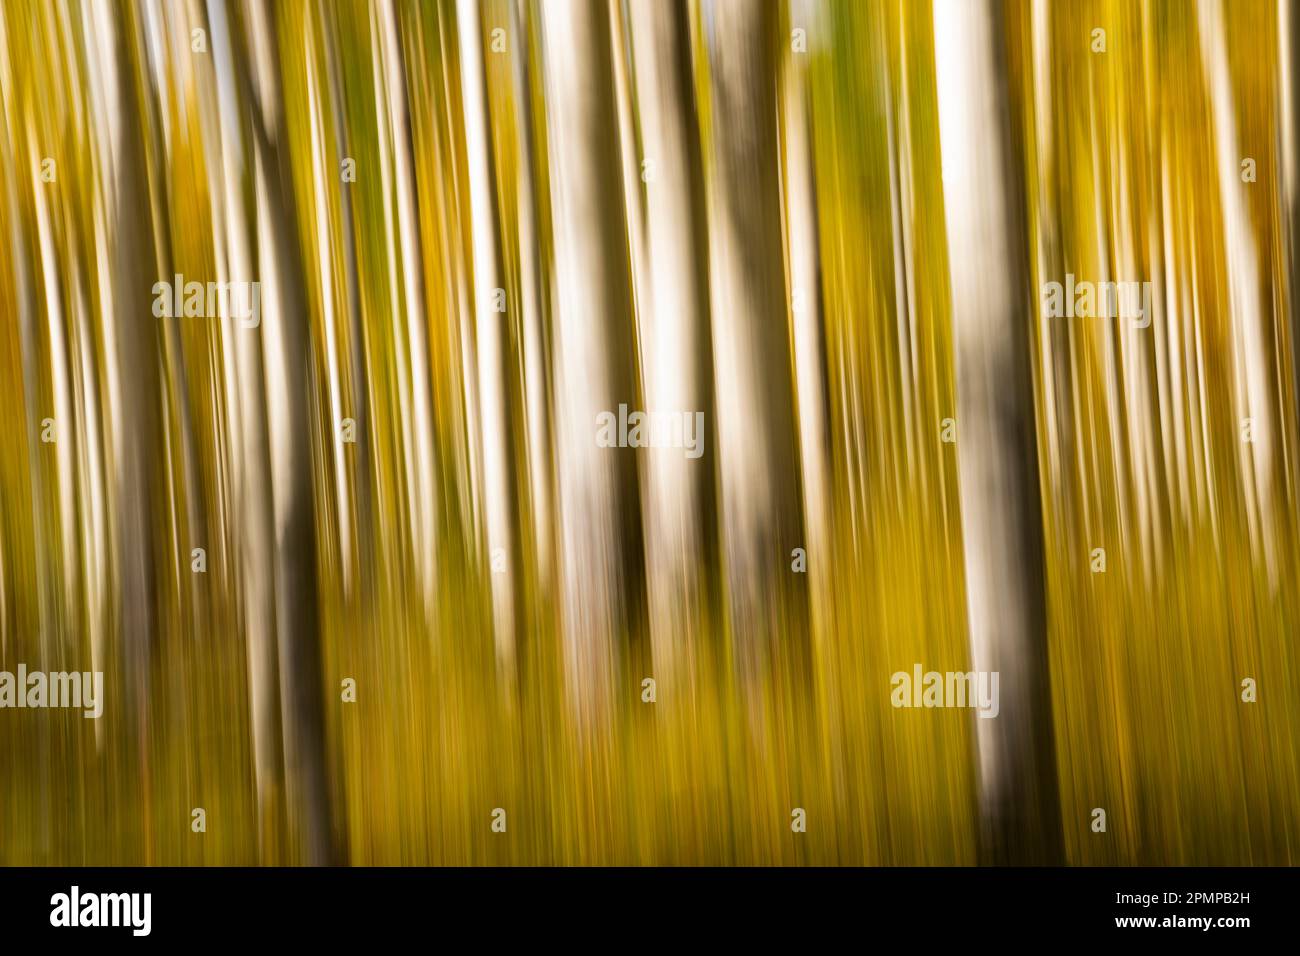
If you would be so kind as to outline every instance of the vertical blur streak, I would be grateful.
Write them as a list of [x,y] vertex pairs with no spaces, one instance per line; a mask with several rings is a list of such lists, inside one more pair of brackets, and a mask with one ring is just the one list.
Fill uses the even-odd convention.
[[[655,0],[628,0],[635,94],[644,160],[635,163],[637,202],[643,204],[644,266],[637,278],[637,315],[646,409],[653,414],[699,410],[712,422],[711,346],[708,315],[708,269],[699,137],[691,73],[689,18],[686,3]],[[711,466],[679,455],[660,455],[647,462],[645,501],[646,546],[655,673],[690,680],[695,672],[688,664],[706,649],[693,646],[711,609],[707,572],[717,551],[711,520],[714,502]],[[706,431],[705,445],[716,453],[716,440]]]
[[[781,136],[786,258],[791,297],[794,392],[797,403],[803,506],[809,552],[822,555],[829,547],[829,464],[826,419],[825,351],[823,338],[824,300],[821,292],[816,190],[810,118],[810,86],[806,58],[791,51],[781,59]],[[828,575],[825,565],[815,561],[808,572],[815,586],[810,608],[815,619],[826,608]],[[813,3],[797,2],[791,6],[791,23],[820,23]],[[820,621],[813,636],[822,637]]]
[[255,87],[258,107],[251,120],[255,141],[260,276],[267,293],[262,301],[267,362],[267,385],[275,531],[276,623],[287,806],[290,810],[291,857],[316,865],[334,861],[333,828],[328,791],[321,684],[321,631],[318,593],[311,428],[312,411],[308,406],[314,369],[307,334],[306,301],[297,214],[284,120],[281,80],[277,64],[277,29],[267,2],[250,0],[248,10],[255,83],[245,74],[240,80]]
[[[307,66],[309,94],[313,184],[315,188],[314,214],[317,220],[317,265],[321,285],[320,294],[326,353],[329,420],[340,423],[347,417],[343,412],[343,374],[335,300],[334,254],[330,219],[328,179],[332,178],[326,164],[320,84],[312,48],[313,35],[309,29],[306,39],[304,58]],[[350,592],[353,587],[352,572],[355,535],[348,496],[344,433],[340,425],[330,440],[330,459],[334,474],[341,571],[345,590]]]
[[1025,278],[1020,266],[1026,247],[1017,196],[1005,186],[1013,179],[1009,123],[1000,106],[1006,87],[1000,0],[935,0],[937,86],[943,154],[944,198],[949,240],[958,418],[963,432],[958,454],[971,659],[978,670],[1000,673],[1001,707],[999,719],[979,721],[981,801],[990,861],[1027,863],[1052,861],[1059,853],[1059,824],[1050,720],[1044,592],[1040,572],[1043,550],[1028,334],[1016,317],[1023,307]]
[[542,229],[542,202],[546,193],[546,184],[538,181],[539,127],[536,98],[536,60],[530,47],[536,35],[536,15],[525,18],[526,0],[517,0],[511,6],[513,32],[528,55],[513,58],[507,94],[515,106],[514,132],[521,151],[516,171],[517,202],[516,219],[522,323],[524,434],[532,518],[532,537],[539,591],[549,594],[553,586],[554,518],[551,398],[552,357],[544,289],[547,272],[543,262]]
[[[284,796],[283,751],[279,725],[281,706],[275,631],[272,498],[262,336],[244,335],[237,320],[228,312],[222,316],[223,347],[235,353],[226,358],[227,404],[236,417],[231,423],[237,505],[242,521],[237,525],[242,588],[258,810],[258,846],[267,859],[280,860],[281,852],[278,846]],[[236,89],[233,28],[225,3],[208,3],[212,48],[212,78],[220,115],[209,131],[221,137],[220,192],[214,191],[213,206],[224,211],[212,221],[224,224],[225,234],[213,236],[216,249],[225,249],[226,269],[222,281],[248,283],[257,274],[249,237],[251,227],[246,184],[246,156],[252,151],[242,119],[244,96]]]
[[[798,603],[806,594],[802,579],[789,575],[789,554],[804,545],[799,472],[789,464],[799,460],[788,317],[791,303],[785,283],[774,58],[775,5],[760,0],[705,3],[704,12],[712,86],[710,141],[707,145],[711,283],[723,548],[722,559],[729,601],[728,628],[733,638],[741,680],[750,688],[806,679],[807,621]],[[756,718],[758,696],[750,696]]]
[[[350,189],[338,192],[339,226],[343,248],[343,279],[345,286],[349,363],[348,367],[351,410],[356,432],[354,465],[357,526],[355,558],[366,596],[373,595],[374,530],[371,466],[372,455],[369,386],[366,375],[367,359],[365,330],[363,326],[361,281],[358,258],[354,205]],[[341,71],[337,20],[331,3],[320,3],[322,39],[332,121],[336,143],[336,157],[352,157]],[[348,479],[340,462],[338,479],[341,502],[345,502]],[[322,190],[325,182],[326,166],[323,159],[320,171]],[[345,548],[343,557],[346,569],[348,556]],[[344,586],[348,581],[348,573],[345,569]]]
[[421,586],[421,597],[430,610],[435,599],[433,592],[436,567],[432,549],[421,543],[436,540],[439,498],[437,490],[429,361],[425,320],[426,308],[422,238],[417,220],[419,205],[410,123],[405,60],[398,28],[395,0],[377,0],[379,23],[377,27],[381,45],[376,57],[376,70],[382,64],[388,97],[386,121],[390,125],[393,190],[391,198],[385,188],[386,217],[388,204],[395,206],[400,250],[401,287],[404,308],[394,307],[393,321],[400,337],[403,326],[408,337],[404,344],[409,371],[409,420],[406,425],[413,457],[408,462],[408,502],[413,521],[412,555]]
[[[111,301],[116,304],[111,317],[105,312],[105,325],[115,345],[115,383],[111,387],[117,496],[113,513],[116,520],[119,616],[126,671],[134,679],[125,689],[133,703],[134,732],[145,779],[149,775],[150,733],[148,662],[154,649],[157,580],[154,549],[154,526],[150,514],[160,498],[153,465],[159,433],[158,327],[150,309],[149,292],[152,285],[152,236],[148,233],[149,218],[139,213],[149,204],[139,123],[136,60],[139,38],[133,10],[108,0],[91,4],[106,110],[110,148],[99,153],[112,172],[104,178],[114,205],[106,216],[113,245]],[[145,828],[149,826],[151,796],[146,789],[142,794]]]
[[495,646],[499,661],[508,670],[513,670],[515,653],[514,583],[520,579],[519,544],[515,530],[516,496],[511,452],[510,373],[505,291],[496,234],[496,211],[492,189],[494,170],[489,147],[488,119],[477,3],[461,0],[457,8],[466,148],[472,257],[469,305],[475,317],[479,419],[477,434],[481,435],[486,543],[492,571]]
[[1263,309],[1257,251],[1242,193],[1234,95],[1227,56],[1223,7],[1220,0],[1198,0],[1199,34],[1210,96],[1228,272],[1228,303],[1233,316],[1232,353],[1234,368],[1234,399],[1240,422],[1249,422],[1251,441],[1242,443],[1240,462],[1242,484],[1247,494],[1247,514],[1253,545],[1268,570],[1270,586],[1277,585],[1277,559],[1274,535],[1278,520],[1275,503],[1274,446],[1276,430]]
[[637,475],[631,457],[610,455],[593,441],[600,412],[638,406],[631,330],[625,320],[631,312],[626,220],[616,198],[622,192],[616,154],[607,147],[616,130],[607,5],[596,0],[562,0],[540,4],[551,176],[555,259],[556,445],[566,675],[581,731],[587,732],[607,719],[613,702],[622,635],[636,635],[644,630],[641,523],[637,508]]
[[[1300,300],[1300,7],[1295,0],[1278,0],[1278,83],[1280,146],[1282,165],[1282,187],[1284,239],[1287,256],[1287,277],[1286,302],[1291,318],[1291,365],[1294,375],[1300,368],[1300,310],[1295,306]],[[1288,484],[1288,504],[1294,509],[1300,490]],[[1300,417],[1300,388],[1291,396]],[[1293,476],[1300,473],[1300,465],[1292,460],[1289,473]],[[1293,445],[1291,453],[1294,459],[1298,452]]]

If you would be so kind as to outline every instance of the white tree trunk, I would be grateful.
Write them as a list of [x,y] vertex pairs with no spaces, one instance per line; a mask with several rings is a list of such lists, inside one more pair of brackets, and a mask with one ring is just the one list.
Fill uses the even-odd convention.
[[585,728],[607,713],[619,681],[619,641],[635,638],[644,625],[643,558],[634,454],[630,449],[599,447],[596,442],[597,415],[617,411],[620,403],[636,408],[626,223],[624,217],[617,143],[608,7],[598,0],[550,0],[540,5],[549,144],[557,301],[554,305],[556,458],[566,674],[574,707]]
[[460,0],[457,15],[469,187],[472,257],[469,307],[475,318],[475,341],[478,405],[477,440],[481,448],[484,525],[489,565],[501,555],[504,572],[492,567],[491,580],[495,646],[498,663],[507,674],[513,670],[516,651],[516,597],[522,565],[519,559],[519,542],[515,527],[516,501],[512,448],[514,432],[510,415],[509,311],[496,312],[494,299],[498,288],[503,296],[506,288],[498,237],[487,98],[477,0]]
[[694,460],[672,449],[654,450],[646,458],[645,516],[651,631],[656,676],[663,680],[694,656],[694,643],[708,609],[704,573],[710,564],[713,485],[716,445],[712,438],[712,351],[709,333],[707,262],[703,185],[690,63],[689,24],[685,4],[674,0],[632,0],[628,5],[635,105],[642,135],[641,151],[631,164],[635,202],[643,204],[642,224],[645,255],[638,261],[637,290],[638,327],[647,412],[705,414],[705,453]]
[[1060,826],[1053,743],[1042,569],[1042,522],[1030,367],[1032,308],[1023,262],[1027,249],[1012,156],[999,0],[934,0],[935,51],[957,387],[958,469],[971,656],[976,670],[1000,673],[1000,712],[996,718],[977,718],[984,849],[990,861],[1047,862],[1060,856]]
[[1234,410],[1240,423],[1250,420],[1250,441],[1237,442],[1239,468],[1247,505],[1247,522],[1256,559],[1262,561],[1272,586],[1278,585],[1276,530],[1279,526],[1274,465],[1277,430],[1269,345],[1272,335],[1263,312],[1259,255],[1240,174],[1241,151],[1237,133],[1236,110],[1229,66],[1223,7],[1220,0],[1200,0],[1198,26],[1214,129],[1215,167],[1218,174],[1228,276],[1234,374]]
[[[709,56],[713,83],[713,168],[709,180],[713,339],[716,373],[716,407],[724,557],[738,664],[744,682],[763,682],[780,642],[787,642],[787,665],[797,670],[806,648],[805,622],[806,576],[791,571],[791,550],[808,547],[804,535],[790,335],[791,300],[785,279],[776,86],[776,7],[767,0],[736,0],[713,5]],[[829,555],[812,553],[809,561],[829,561]]]

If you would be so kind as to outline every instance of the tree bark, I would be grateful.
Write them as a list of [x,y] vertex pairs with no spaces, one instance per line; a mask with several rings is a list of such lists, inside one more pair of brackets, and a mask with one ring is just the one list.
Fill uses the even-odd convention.
[[983,856],[993,863],[1046,863],[1059,861],[1062,851],[1053,739],[1043,576],[1043,536],[1030,355],[1031,302],[1024,265],[1027,248],[1022,203],[1017,188],[999,0],[934,0],[935,50],[957,389],[958,467],[970,649],[975,669],[1000,674],[1000,712],[996,718],[977,718]]
[[[736,656],[742,682],[755,687],[766,681],[779,651],[795,683],[807,677],[807,576],[791,570],[793,548],[807,548],[804,531],[790,323],[791,298],[785,279],[777,109],[776,5],[766,0],[735,0],[714,5],[709,55],[712,79],[713,169],[709,177],[713,336],[723,547]],[[811,554],[810,561],[830,560],[828,555]]]
[[644,630],[644,561],[634,451],[597,446],[597,415],[617,411],[620,404],[637,407],[631,292],[618,150],[609,148],[618,135],[613,89],[608,6],[599,0],[548,0],[540,5],[549,145],[555,261],[556,450],[566,678],[581,728],[590,729],[608,715],[618,683],[622,641],[637,641]]
[[[709,610],[708,577],[717,543],[712,532],[716,443],[713,439],[712,365],[703,174],[691,71],[689,20],[685,4],[676,0],[630,0],[628,7],[633,70],[633,96],[642,134],[641,150],[632,164],[636,202],[643,202],[642,226],[645,254],[638,263],[637,306],[645,399],[648,412],[705,414],[704,454],[694,460],[668,449],[651,453],[645,466],[645,514],[651,634],[655,671],[661,681],[695,657],[697,639]],[[647,183],[642,184],[642,169],[649,170]]]
[[1283,174],[1282,191],[1284,206],[1283,226],[1285,247],[1287,251],[1287,294],[1286,311],[1290,316],[1292,383],[1292,397],[1296,422],[1300,426],[1300,4],[1295,0],[1279,0],[1280,127]]

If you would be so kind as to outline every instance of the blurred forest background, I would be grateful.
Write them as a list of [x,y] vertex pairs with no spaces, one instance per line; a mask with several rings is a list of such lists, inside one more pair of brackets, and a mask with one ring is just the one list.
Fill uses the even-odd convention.
[[[0,670],[103,670],[107,701],[100,721],[69,710],[0,710],[0,864],[963,864],[1010,859],[1095,864],[1293,864],[1300,861],[1296,319],[1300,209],[1300,19],[1291,0],[281,0],[4,0],[0,34]],[[890,674],[924,668],[1002,672],[1002,715],[891,707]],[[1151,323],[1043,316],[1037,290],[1064,277],[1152,282]],[[619,407],[705,413],[704,451],[597,447],[594,416]],[[231,314],[156,317],[154,283],[260,282],[260,325]]]

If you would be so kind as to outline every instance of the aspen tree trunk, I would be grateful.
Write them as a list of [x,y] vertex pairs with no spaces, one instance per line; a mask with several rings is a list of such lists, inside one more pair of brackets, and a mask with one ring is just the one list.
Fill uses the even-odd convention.
[[101,61],[109,108],[109,131],[113,146],[114,197],[114,303],[119,412],[115,424],[119,529],[120,595],[124,639],[135,648],[133,664],[143,667],[154,636],[155,558],[149,515],[156,502],[152,464],[158,457],[159,394],[159,357],[158,324],[152,313],[152,236],[140,225],[149,221],[142,212],[150,203],[145,177],[143,144],[131,50],[129,15],[119,16],[104,8],[97,24],[102,36]]
[[[180,316],[173,315],[158,320],[161,358],[164,364],[164,373],[160,378],[160,400],[170,403],[174,410],[177,440],[181,454],[180,489],[184,501],[185,539],[177,542],[175,561],[182,564],[188,561],[191,547],[203,547],[211,553],[198,458],[198,442],[190,398],[191,393],[182,344]],[[167,127],[167,98],[164,92],[146,82],[146,93],[139,98],[142,105],[142,159],[148,192],[150,215],[147,220],[152,228],[152,266],[158,278],[173,276],[172,258],[173,235],[169,202],[172,175],[167,166],[165,135]],[[207,602],[206,579],[192,575],[190,586],[192,626],[197,634],[203,623]],[[143,25],[139,35],[140,50],[146,48]]]
[[[779,644],[788,642],[789,663],[802,670],[806,665],[806,583],[806,575],[792,571],[792,549],[805,548],[789,320],[791,301],[786,285],[778,141],[776,46],[777,7],[768,0],[731,0],[712,6],[711,60],[714,176],[709,178],[713,327],[724,562],[727,572],[731,619],[741,680],[761,684]],[[827,560],[829,556],[812,554],[809,561]]]
[[287,158],[276,24],[273,6],[256,0],[249,6],[250,61],[254,68],[257,221],[259,237],[259,271],[263,287],[263,344],[266,367],[268,433],[272,472],[276,586],[276,625],[287,804],[296,858],[315,865],[333,863],[336,854],[326,759],[314,507],[311,398],[313,365],[292,175]]
[[[41,433],[43,414],[40,403],[38,314],[30,255],[23,222],[18,186],[23,177],[5,174],[5,198],[8,204],[10,266],[13,270],[22,379],[22,396],[26,426],[28,477],[32,491],[31,508],[34,559],[41,570],[54,566],[46,520],[49,485],[43,478]],[[8,121],[0,135],[0,159],[8,169],[17,169],[16,160],[21,151],[15,106],[16,92],[12,85],[12,66],[8,61],[9,41],[7,17],[0,15],[0,55],[5,57],[0,74],[0,104]],[[41,721],[37,730],[38,769],[36,774],[40,797],[40,813],[37,825],[35,862],[47,863],[52,841],[50,802],[49,722]],[[37,623],[40,633],[40,649],[43,658],[52,659],[51,649],[57,618],[53,575],[37,575]],[[102,654],[104,638],[102,630],[92,638],[92,647]],[[36,169],[30,174],[35,188],[40,186]]]
[[[815,597],[810,603],[816,633],[821,634],[821,616],[828,604],[830,530],[828,526],[829,504],[833,493],[829,447],[824,324],[813,146],[811,133],[809,63],[813,48],[797,53],[786,43],[781,72],[781,148],[786,230],[786,255],[792,299],[792,332],[804,514],[809,554],[814,556],[807,570]],[[818,21],[812,0],[792,0],[791,19],[805,29]],[[910,243],[900,242],[895,255],[910,267]],[[909,215],[900,199],[898,218],[906,222]],[[907,306],[900,288],[900,309]],[[898,238],[911,236],[900,227]],[[897,162],[891,149],[891,163]]]
[[635,105],[642,132],[642,154],[634,165],[638,200],[644,195],[644,259],[638,282],[638,324],[647,412],[705,414],[701,457],[692,459],[674,449],[653,450],[646,461],[645,513],[651,630],[656,674],[669,676],[678,664],[690,661],[707,606],[707,572],[716,543],[710,531],[713,509],[713,478],[717,444],[713,439],[712,374],[703,178],[691,71],[689,21],[685,4],[676,0],[632,0],[628,5]]
[[971,656],[976,670],[999,673],[1000,713],[994,718],[977,717],[983,852],[988,862],[1045,863],[1060,860],[1061,839],[1053,740],[1043,578],[1042,520],[1031,379],[1030,332],[1033,315],[1024,264],[1027,247],[1015,175],[999,0],[935,0],[936,65],[957,387],[958,469]]
[[[272,842],[280,831],[284,786],[276,641],[271,492],[261,329],[242,328],[228,304],[221,318],[224,386],[228,411],[231,470],[235,477],[235,508],[240,524],[236,544],[249,681],[249,707],[258,808],[259,844],[263,862],[281,863],[277,846]],[[198,100],[205,141],[219,146],[220,153],[207,161],[217,279],[238,288],[257,279],[250,238],[254,221],[245,193],[247,147],[242,119],[244,115],[234,77],[236,63],[227,4],[213,2],[207,12],[196,3],[196,21],[207,26],[211,37],[211,77],[199,77]],[[194,62],[206,65],[206,57]]]
[[[26,430],[28,477],[32,490],[31,515],[33,538],[33,555],[40,569],[52,566],[46,522],[48,483],[43,480],[39,452],[41,446],[42,420],[39,369],[39,340],[38,319],[30,257],[22,215],[18,187],[21,177],[9,174],[5,178],[5,198],[9,211],[8,254],[13,277]],[[42,655],[49,651],[44,642],[47,630],[52,628],[55,615],[52,583],[48,575],[42,574],[37,579],[37,606],[42,637]],[[9,169],[17,169],[14,143],[18,142],[17,130],[6,125],[0,144],[0,161]],[[13,117],[12,94],[7,85],[0,89],[0,103],[4,108],[6,117]],[[0,41],[8,42],[4,34],[4,18],[0,17]]]
[[1234,409],[1243,429],[1249,419],[1250,440],[1237,442],[1241,481],[1246,493],[1248,526],[1256,558],[1263,560],[1271,585],[1277,586],[1277,511],[1275,499],[1274,448],[1278,438],[1274,409],[1269,340],[1273,337],[1263,310],[1259,254],[1240,175],[1242,158],[1228,55],[1223,4],[1217,0],[1199,0],[1198,25],[1214,130],[1215,166],[1218,176],[1228,275],[1234,370]]
[[596,439],[598,416],[624,405],[636,409],[636,383],[627,236],[617,144],[608,6],[599,0],[549,0],[539,5],[542,28],[555,258],[556,457],[566,676],[580,725],[587,729],[607,713],[618,685],[619,641],[638,638],[644,627],[644,563],[635,460],[632,449],[598,447]]
[[[150,207],[134,53],[140,46],[134,35],[133,13],[127,6],[105,3],[95,5],[92,12],[99,41],[99,63],[108,113],[108,134],[112,142],[113,206],[108,212],[111,224],[113,315],[104,319],[112,334],[110,392],[115,395],[113,423],[119,621],[131,724],[143,781],[149,777],[149,679],[151,655],[156,639],[157,564],[152,515],[160,499],[153,466],[162,453],[158,320],[152,315],[153,239],[146,210]],[[139,792],[146,835],[150,828],[151,807],[149,786],[141,785]],[[145,860],[149,860],[151,840],[146,836]]]
[[539,81],[531,38],[537,35],[534,15],[521,3],[511,5],[511,32],[518,37],[518,54],[512,57],[512,90],[517,106],[515,119],[520,155],[516,170],[517,204],[516,208],[520,278],[521,315],[518,323],[523,374],[523,416],[537,591],[541,594],[551,594],[554,574],[555,541],[554,526],[554,469],[551,407],[552,357],[545,294],[545,264],[540,239],[543,233],[541,197],[546,193],[546,184],[538,181],[537,165],[540,131],[545,118],[534,111],[533,89]]
[[410,427],[408,436],[413,448],[413,459],[407,461],[409,472],[408,500],[415,525],[413,555],[427,613],[431,613],[435,601],[436,557],[439,532],[439,464],[434,439],[433,404],[427,329],[428,318],[416,172],[407,89],[406,66],[398,26],[397,8],[392,0],[379,1],[375,28],[380,49],[376,70],[381,69],[388,102],[382,104],[391,133],[394,194],[385,193],[385,202],[395,206],[402,272],[403,314],[393,316],[398,335],[405,333],[410,369]]
[[[349,493],[350,481],[345,437],[342,431],[344,419],[352,417],[344,409],[344,375],[335,294],[336,285],[347,284],[347,277],[339,278],[335,273],[330,201],[330,191],[336,191],[343,197],[350,192],[348,184],[342,183],[338,168],[329,164],[325,142],[323,96],[315,58],[313,29],[309,18],[303,44],[307,78],[312,186],[315,221],[315,254],[320,286],[321,321],[325,346],[327,407],[328,463],[330,467],[338,533],[340,577],[345,598],[352,595],[354,556],[356,552],[352,510]],[[328,47],[329,39],[325,36],[322,43]]]
[[469,307],[475,318],[475,342],[479,420],[476,427],[481,448],[484,523],[492,589],[495,646],[498,663],[507,674],[513,671],[516,651],[517,596],[522,569],[517,529],[518,511],[512,442],[510,321],[506,307],[497,312],[497,297],[506,295],[497,227],[497,213],[478,0],[460,0],[457,13],[468,175],[470,188],[470,221],[472,241],[472,272]]
[[1295,0],[1279,0],[1280,128],[1283,175],[1282,190],[1284,205],[1283,227],[1287,252],[1287,309],[1291,318],[1292,390],[1297,424],[1300,425],[1300,3]]
[[[346,310],[348,318],[351,398],[350,416],[356,423],[356,441],[352,457],[352,468],[357,514],[356,553],[363,595],[371,595],[373,587],[375,550],[373,525],[374,505],[372,495],[370,402],[366,355],[366,339],[362,319],[361,284],[351,188],[342,188],[339,198],[344,259],[343,280],[346,284]],[[336,12],[330,4],[322,4],[321,11],[325,65],[333,114],[335,139],[339,158],[352,158],[347,127]]]

